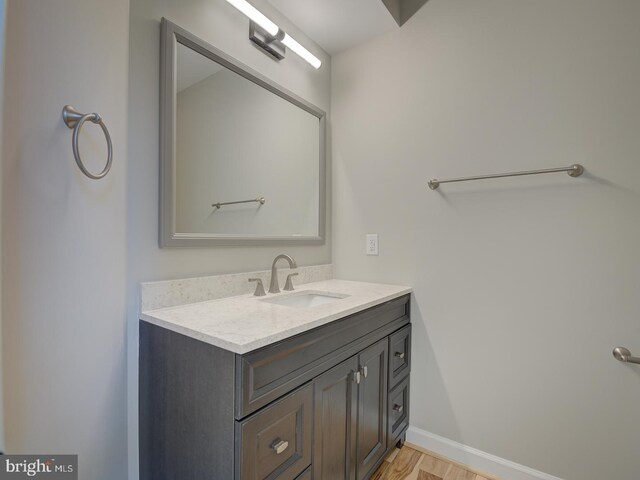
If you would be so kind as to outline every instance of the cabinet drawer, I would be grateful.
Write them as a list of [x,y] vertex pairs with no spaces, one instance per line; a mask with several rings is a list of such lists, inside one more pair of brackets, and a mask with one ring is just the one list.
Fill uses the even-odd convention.
[[296,480],[312,480],[312,468],[310,467],[298,477],[297,478]]
[[370,345],[394,332],[409,322],[409,296],[404,296],[309,331],[247,354],[236,356],[236,419],[239,420],[326,371]]
[[408,375],[410,371],[411,355],[411,324],[399,330],[390,336],[389,343],[389,390],[393,389],[404,377]]
[[242,422],[236,422],[236,478],[243,480],[293,480],[311,464],[313,399],[313,388],[311,383],[302,387]]
[[393,445],[407,427],[409,420],[409,377],[407,377],[389,393],[388,402],[388,445]]

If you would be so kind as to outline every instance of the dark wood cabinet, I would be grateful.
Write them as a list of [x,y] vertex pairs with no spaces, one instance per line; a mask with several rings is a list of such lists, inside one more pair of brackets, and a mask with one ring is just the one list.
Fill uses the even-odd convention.
[[310,467],[298,477],[297,478],[296,480],[312,480],[312,471],[311,467]]
[[387,375],[388,339],[384,338],[361,352],[314,379],[315,401],[315,438],[313,472],[315,478],[361,480],[368,477],[386,452],[387,442]]
[[409,299],[406,295],[243,355],[234,353],[146,322],[140,321],[140,480],[294,480],[366,480],[407,430],[409,418],[410,324]]
[[276,478],[283,480],[293,480],[311,465],[312,450],[313,402],[313,386],[309,384],[300,388],[245,420],[236,423],[236,438],[239,444],[236,471],[236,477],[242,480],[256,480]]
[[358,371],[358,358],[354,356],[321,375],[314,380],[315,401],[315,431],[313,472],[315,478],[355,480],[356,465],[355,464],[358,398],[357,391],[356,375]]
[[407,428],[409,419],[409,377],[407,376],[393,390],[389,392],[388,399],[388,444],[392,446]]
[[389,338],[389,390],[393,389],[399,382],[407,376],[410,370],[411,354],[411,325],[407,325],[393,334]]
[[384,456],[387,444],[387,370],[388,342],[386,338],[359,353],[358,357],[361,375],[360,382],[358,386],[358,409],[356,457],[357,461],[357,480],[364,479]]

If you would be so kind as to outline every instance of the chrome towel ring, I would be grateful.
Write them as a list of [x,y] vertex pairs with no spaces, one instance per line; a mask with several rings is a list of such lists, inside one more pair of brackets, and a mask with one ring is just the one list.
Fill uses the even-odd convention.
[[[73,129],[72,140],[72,147],[74,156],[77,164],[81,171],[88,177],[96,180],[105,177],[111,168],[112,162],[113,150],[111,138],[108,130],[101,117],[98,113],[93,113],[83,114],[79,112],[73,107],[69,105],[65,105],[62,112],[63,119],[68,128]],[[82,126],[87,120],[99,125],[102,129],[107,143],[108,151],[107,163],[101,173],[95,174],[88,171],[84,165],[81,158],[78,146],[78,139]]]
[[631,353],[627,348],[623,347],[616,347],[613,351],[613,356],[618,360],[625,363],[629,363],[640,364],[640,357],[634,357]]

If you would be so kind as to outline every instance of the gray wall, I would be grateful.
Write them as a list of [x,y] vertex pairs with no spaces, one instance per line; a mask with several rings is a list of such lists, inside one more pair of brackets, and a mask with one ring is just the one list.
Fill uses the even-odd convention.
[[[9,0],[7,6],[4,111],[3,168],[2,255],[3,299],[2,312],[6,450],[13,453],[79,453],[80,478],[113,480],[126,478],[126,295],[127,75],[129,0]],[[98,111],[103,117],[113,137],[114,157],[112,172],[100,182],[88,179],[77,169],[71,150],[71,131],[62,123],[61,110],[67,102],[84,111]],[[91,170],[101,169],[106,157],[105,141],[99,128],[88,124],[82,132],[81,150]]]
[[[306,111],[226,68],[177,93],[176,122],[176,227],[178,232],[199,232],[223,234],[318,236],[319,174],[319,119]],[[222,207],[216,211],[211,203],[234,201],[262,197],[266,199],[264,206],[256,203]],[[202,62],[212,61],[202,56]]]
[[[640,351],[640,254],[640,134],[640,63],[638,58],[640,3],[634,0],[544,0],[536,2],[431,0],[400,29],[332,58],[334,261],[339,278],[405,283],[415,287],[412,389],[412,425],[422,429],[569,480],[636,479],[640,470],[640,422],[638,369],[615,362],[610,352],[618,344]],[[427,179],[567,165],[581,161],[590,173],[576,180],[564,175],[508,179],[444,186],[438,193],[427,189]],[[380,257],[364,256],[365,233],[380,233]]]
[[[129,333],[128,337],[129,391],[129,436],[130,478],[137,478],[137,300],[139,281],[169,279],[227,272],[237,272],[267,269],[275,255],[283,251],[289,253],[302,265],[330,263],[331,255],[330,241],[321,246],[254,247],[228,247],[197,249],[159,249],[158,244],[158,123],[159,20],[164,16],[329,113],[330,101],[330,58],[302,34],[266,2],[255,0],[253,4],[285,29],[323,61],[322,69],[316,71],[296,55],[289,54],[281,63],[277,63],[252,46],[248,38],[248,20],[224,0],[132,0],[131,7],[129,102],[129,155],[132,160],[129,164],[128,231],[128,244],[130,253],[128,268]],[[330,239],[330,227],[327,234]]]

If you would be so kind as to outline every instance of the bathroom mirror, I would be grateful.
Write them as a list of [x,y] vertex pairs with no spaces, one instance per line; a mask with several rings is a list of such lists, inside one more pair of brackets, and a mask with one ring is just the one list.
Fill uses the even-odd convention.
[[256,244],[324,243],[325,217],[325,112],[309,103],[176,25],[163,18],[161,29],[161,111],[160,151],[161,163],[160,242],[162,247]]

